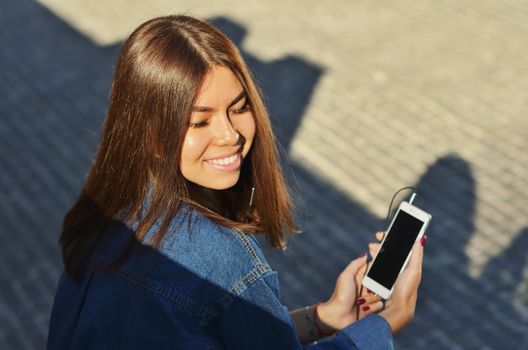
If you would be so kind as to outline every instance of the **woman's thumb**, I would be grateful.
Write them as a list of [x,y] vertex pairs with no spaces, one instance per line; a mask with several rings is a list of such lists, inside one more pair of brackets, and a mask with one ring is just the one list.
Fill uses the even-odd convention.
[[427,239],[428,238],[424,235],[414,244],[408,266],[412,269],[419,270],[421,270],[425,243]]

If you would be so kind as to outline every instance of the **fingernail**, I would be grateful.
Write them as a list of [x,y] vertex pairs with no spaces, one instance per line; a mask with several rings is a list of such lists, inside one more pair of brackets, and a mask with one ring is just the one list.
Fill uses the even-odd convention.
[[374,293],[370,290],[367,290],[368,295],[369,294],[373,294]]
[[367,311],[371,308],[368,306],[364,306],[363,305],[362,310],[366,312]]
[[367,255],[367,252],[365,252],[363,253],[359,256],[361,258]]
[[365,303],[367,301],[363,298],[358,298],[356,301],[356,305],[361,305]]
[[424,247],[425,247],[427,240],[427,236],[425,235],[421,237],[420,242],[423,248]]

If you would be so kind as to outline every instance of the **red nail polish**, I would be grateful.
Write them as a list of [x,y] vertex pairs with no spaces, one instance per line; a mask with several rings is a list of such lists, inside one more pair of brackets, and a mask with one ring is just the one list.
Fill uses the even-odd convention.
[[366,312],[367,311],[371,308],[368,306],[364,306],[363,305],[362,310]]
[[361,258],[367,255],[367,252],[365,252],[363,253],[359,256]]
[[427,236],[423,235],[425,236],[422,236],[420,240],[420,245],[421,243],[422,247],[425,247],[427,239]]
[[367,301],[363,298],[358,298],[356,301],[356,305],[361,305],[365,303]]
[[369,294],[373,294],[374,293],[370,290],[367,290],[368,295]]

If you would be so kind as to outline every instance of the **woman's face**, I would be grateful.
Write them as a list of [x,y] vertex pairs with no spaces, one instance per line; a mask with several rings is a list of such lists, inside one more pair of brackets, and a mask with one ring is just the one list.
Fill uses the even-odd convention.
[[242,161],[249,152],[255,133],[255,124],[246,93],[235,75],[228,69],[222,66],[214,66],[206,76],[196,101],[190,120],[190,124],[183,143],[180,167],[183,175],[187,180],[207,188],[216,189],[226,189],[235,185],[239,178]]

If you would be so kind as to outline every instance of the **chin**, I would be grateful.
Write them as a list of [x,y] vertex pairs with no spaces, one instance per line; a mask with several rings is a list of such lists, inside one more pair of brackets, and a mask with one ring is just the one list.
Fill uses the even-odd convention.
[[237,176],[229,176],[218,178],[213,178],[207,179],[201,183],[200,184],[201,186],[212,189],[217,190],[223,190],[228,189],[236,185],[239,179],[239,173],[235,175]]

